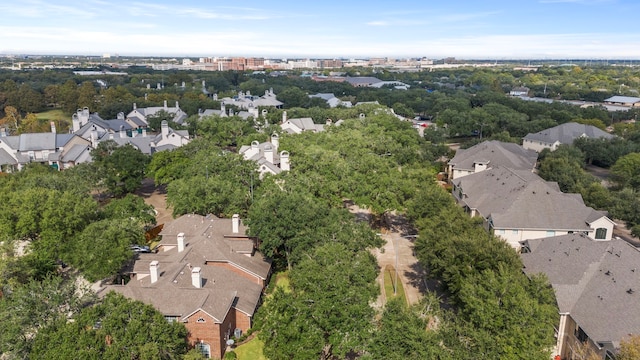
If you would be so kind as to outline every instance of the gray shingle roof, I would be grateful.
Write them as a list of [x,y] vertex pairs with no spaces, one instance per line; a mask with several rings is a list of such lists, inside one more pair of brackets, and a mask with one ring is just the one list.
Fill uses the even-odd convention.
[[[231,307],[252,316],[260,300],[262,286],[227,268],[234,268],[263,279],[268,277],[271,265],[261,254],[256,252],[253,256],[246,256],[253,251],[253,241],[244,235],[245,227],[239,224],[239,233],[232,234],[232,219],[220,219],[214,216],[191,215],[184,215],[165,225],[161,233],[160,250],[156,253],[139,254],[139,258],[133,266],[133,272],[139,275],[125,286],[108,286],[128,297],[151,304],[166,315],[186,317],[198,310],[203,310],[212,316],[219,322],[223,320]],[[151,285],[149,263],[154,260],[159,262],[160,275],[156,283]],[[195,267],[200,267],[203,284],[202,288],[196,288],[192,285],[191,270]],[[177,252],[177,236],[180,232],[185,234],[185,249],[181,252]]]
[[486,141],[467,149],[461,149],[457,151],[455,156],[448,163],[453,164],[455,169],[474,170],[474,163],[481,161],[487,162],[489,167],[504,166],[517,170],[533,170],[536,162],[538,154],[532,150],[526,150],[519,145],[514,143],[507,143],[493,140],[495,141]]
[[528,274],[543,273],[547,275],[555,291],[560,312],[569,314],[591,339],[599,343],[610,342],[616,344],[627,335],[640,333],[640,268],[640,251],[623,240],[613,240],[606,242],[598,242],[577,234],[560,236],[527,241],[532,252],[520,254],[524,264],[524,271]]
[[65,162],[77,161],[80,156],[85,153],[90,152],[91,147],[86,145],[80,144],[76,144],[71,147],[71,149],[67,150],[61,158],[62,161]]
[[603,100],[606,102],[625,103],[635,103],[640,102],[640,98],[638,97],[618,96],[614,96]]
[[589,138],[604,138],[608,139],[616,137],[594,126],[581,124],[573,122],[570,122],[547,129],[541,131],[536,133],[529,133],[524,138],[525,140],[542,142],[548,144],[554,144],[556,141],[562,144],[572,144],[576,138],[585,136]]
[[5,164],[17,165],[18,163],[16,159],[14,158],[8,153],[3,149],[0,148],[0,165],[7,165]]
[[485,218],[491,217],[494,227],[499,229],[509,228],[532,229],[586,231],[590,230],[589,223],[607,215],[605,211],[598,211],[586,206],[579,194],[566,194],[561,192],[557,183],[544,181],[537,175],[526,170],[514,170],[504,167],[497,167],[453,180],[453,184],[464,191],[462,200],[470,209],[476,209]]

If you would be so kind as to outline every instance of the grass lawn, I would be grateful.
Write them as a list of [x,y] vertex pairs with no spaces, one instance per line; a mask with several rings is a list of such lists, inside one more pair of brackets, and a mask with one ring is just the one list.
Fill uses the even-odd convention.
[[384,273],[384,289],[387,300],[396,297],[406,300],[404,289],[401,281],[398,277],[396,294],[394,296],[394,287],[393,285],[396,280],[395,273],[395,268],[388,266],[390,267],[385,268]]
[[38,119],[50,121],[55,121],[57,120],[69,122],[71,117],[63,112],[62,110],[58,109],[53,109],[55,110],[51,110],[35,114],[36,115]]
[[39,120],[48,122],[53,121],[58,125],[58,131],[66,132],[71,124],[71,116],[66,114],[60,109],[56,109],[34,114]]
[[276,279],[275,283],[276,287],[282,287],[285,291],[286,292],[290,292],[290,282],[289,278],[288,271],[283,271],[285,272],[280,272],[276,274]]
[[237,359],[242,360],[266,360],[266,358],[263,354],[264,343],[255,336],[252,340],[238,347],[234,350],[237,355]]

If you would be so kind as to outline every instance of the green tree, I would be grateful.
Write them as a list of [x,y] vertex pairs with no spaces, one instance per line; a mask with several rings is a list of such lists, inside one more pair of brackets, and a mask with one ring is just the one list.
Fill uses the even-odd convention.
[[74,278],[66,279],[56,276],[50,276],[41,281],[31,281],[23,285],[12,287],[5,286],[2,290],[0,301],[0,352],[12,358],[41,358],[31,353],[35,335],[39,333],[42,329],[60,321],[66,322],[68,314],[75,314],[93,300],[93,295],[85,289],[78,288]]
[[83,272],[87,279],[91,281],[96,281],[116,274],[128,260],[132,259],[132,252],[129,245],[145,243],[144,233],[141,225],[132,219],[113,218],[90,223],[77,237],[69,256],[69,262]]
[[145,175],[147,164],[151,158],[129,144],[119,147],[114,141],[108,140],[99,144],[97,148],[91,151],[93,162],[100,177],[109,192],[116,196],[120,196],[135,191],[140,185]]
[[85,308],[72,322],[58,321],[38,332],[34,342],[30,357],[41,359],[121,359],[125,358],[136,359],[176,359],[187,352],[186,335],[187,331],[183,324],[176,322],[167,322],[162,314],[149,305],[127,299],[121,295],[111,292],[97,305]]
[[389,300],[386,304],[376,332],[374,334],[368,351],[372,359],[402,360],[407,359],[444,359],[449,358],[440,343],[442,339],[438,329],[442,324],[443,319],[439,312],[438,298],[429,293],[417,307],[408,308],[403,299],[397,298]]
[[621,186],[628,186],[636,190],[640,190],[640,153],[637,152],[628,154],[619,158],[611,168],[611,174],[616,182]]
[[291,283],[292,291],[287,293],[278,288],[271,299],[265,304],[266,311],[263,327],[259,335],[265,342],[264,354],[271,359],[318,359],[344,358],[351,353],[359,353],[365,349],[372,330],[372,322],[373,310],[369,304],[379,293],[374,281],[377,275],[375,260],[369,252],[365,251],[352,252],[339,243],[328,243],[315,248],[291,273]]

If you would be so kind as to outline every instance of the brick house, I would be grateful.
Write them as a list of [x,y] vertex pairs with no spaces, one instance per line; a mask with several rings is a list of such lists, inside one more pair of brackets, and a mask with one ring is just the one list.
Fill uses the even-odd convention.
[[189,331],[188,342],[200,350],[206,357],[222,358],[227,347],[226,342],[237,334],[246,332],[252,326],[253,316],[261,302],[262,292],[268,281],[272,263],[257,251],[257,239],[248,237],[238,215],[234,215],[232,219],[221,219],[211,215],[205,216],[190,214],[184,215],[165,225],[161,233],[162,239],[155,252],[139,254],[131,272],[131,280],[125,285],[109,285],[105,292],[116,291],[130,298],[151,304],[162,313],[168,321],[182,321]]

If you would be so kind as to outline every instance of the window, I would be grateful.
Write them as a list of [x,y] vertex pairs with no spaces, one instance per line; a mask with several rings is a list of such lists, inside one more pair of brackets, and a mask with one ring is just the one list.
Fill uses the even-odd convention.
[[175,316],[165,316],[165,320],[166,318],[167,322],[172,323],[178,321],[179,317]]
[[512,232],[513,235],[517,235],[519,232],[517,229],[513,229]]
[[599,240],[603,240],[607,238],[607,229],[605,228],[598,228],[597,230],[596,228],[595,239]]
[[547,230],[546,232],[546,236],[549,237],[555,236],[555,231],[553,230]]
[[579,341],[584,343],[585,342],[588,340],[588,336],[587,335],[583,330],[582,328],[578,327],[577,328],[574,334]]
[[206,322],[204,318],[201,317],[197,319],[196,322],[199,323],[204,323]]
[[197,343],[195,347],[205,358],[210,358],[211,356],[210,349],[210,345],[206,344],[207,343],[199,342],[201,343]]
[[498,234],[503,235],[504,235],[506,231],[504,230],[506,229],[499,229],[498,232]]

